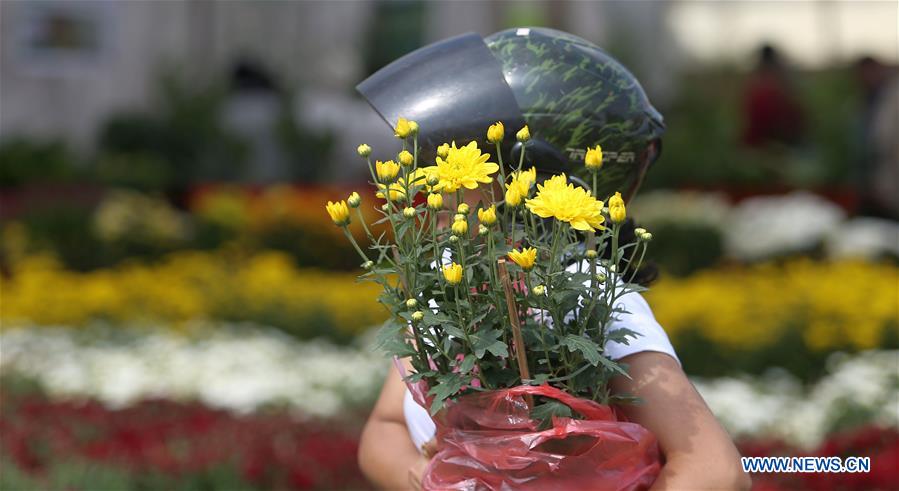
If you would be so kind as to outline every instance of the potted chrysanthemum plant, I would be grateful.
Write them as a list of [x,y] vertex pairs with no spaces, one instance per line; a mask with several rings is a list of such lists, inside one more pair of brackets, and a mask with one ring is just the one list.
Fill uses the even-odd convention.
[[[437,423],[441,447],[424,478],[425,488],[453,489],[474,476],[489,489],[539,478],[543,485],[599,486],[632,473],[635,486],[651,483],[658,470],[658,455],[652,434],[638,425],[617,420],[610,404],[628,396],[611,393],[609,381],[616,376],[627,376],[626,369],[603,353],[607,340],[625,342],[636,333],[623,328],[611,330],[612,320],[623,313],[614,307],[621,295],[644,289],[630,282],[643,260],[652,234],[637,228],[637,240],[623,245],[618,240],[627,209],[619,192],[602,201],[596,195],[596,173],[601,172],[602,154],[599,145],[586,151],[585,165],[594,174],[592,190],[572,183],[564,173],[539,182],[535,168],[523,168],[530,134],[525,126],[515,136],[524,145],[518,161],[506,166],[500,150],[505,133],[501,122],[487,128],[487,153],[474,141],[461,145],[451,141],[438,147],[434,165],[420,166],[417,123],[400,118],[394,130],[404,147],[395,160],[371,162],[371,147],[360,145],[357,152],[367,162],[379,202],[375,206],[388,230],[376,237],[364,226],[371,243],[363,249],[347,230],[351,210],[363,204],[355,192],[346,200],[327,204],[327,211],[361,255],[364,281],[377,281],[384,289],[379,299],[392,313],[378,334],[378,343],[389,355],[408,359],[413,369],[405,379],[421,404],[427,406]],[[621,465],[612,469],[597,465],[597,459],[609,460],[608,442],[614,440]]]

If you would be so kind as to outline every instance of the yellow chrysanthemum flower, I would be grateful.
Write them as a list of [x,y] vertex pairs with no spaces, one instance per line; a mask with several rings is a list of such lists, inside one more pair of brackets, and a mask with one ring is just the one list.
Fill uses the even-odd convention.
[[609,198],[609,215],[613,222],[620,223],[626,219],[626,211],[625,204],[620,192],[616,192],[615,195]]
[[459,220],[455,220],[451,228],[454,235],[459,236],[465,236],[468,231],[468,222],[464,219]]
[[520,129],[516,134],[516,138],[518,141],[523,143],[529,141],[531,137],[528,126],[526,125]]
[[490,126],[487,131],[487,138],[488,142],[493,143],[498,143],[502,141],[504,137],[504,126],[502,122],[497,122]]
[[449,265],[444,267],[442,271],[445,279],[450,285],[455,285],[460,283],[462,279],[463,274],[463,270],[462,266],[454,262]]
[[510,182],[506,184],[505,202],[514,207],[520,205],[522,200],[526,198],[531,188],[536,180],[536,169],[532,166],[529,170],[517,171],[512,173]]
[[391,160],[385,162],[377,161],[376,160],[375,167],[376,174],[380,182],[385,183],[393,182],[396,178],[401,167],[393,161]]
[[429,208],[436,211],[442,209],[443,205],[443,198],[441,194],[437,193],[430,193],[427,198],[427,203]]
[[397,158],[400,164],[406,167],[412,166],[414,158],[413,154],[406,150],[402,150],[398,155]]
[[602,167],[603,163],[603,155],[602,151],[601,146],[597,144],[593,149],[588,147],[585,156],[585,165],[588,170],[593,171],[598,171]]
[[328,201],[326,205],[326,210],[335,225],[341,226],[345,226],[350,223],[349,210],[347,202],[342,200],[335,203]]
[[445,159],[448,155],[450,147],[449,143],[444,143],[437,147],[437,156],[438,156]]
[[[389,197],[390,201],[396,201],[406,198],[406,179],[401,177],[394,182],[388,185],[378,183],[376,196],[381,199],[385,199],[385,190],[389,191]],[[425,174],[422,169],[418,169],[409,173],[408,177],[411,187],[411,193],[413,196],[419,192],[422,186],[425,186]]]
[[535,248],[526,248],[519,250],[511,250],[508,255],[510,259],[523,269],[523,270],[528,271],[533,268],[536,261],[537,251]]
[[404,139],[414,132],[410,121],[405,118],[400,117],[395,127],[395,135],[397,138]]
[[532,213],[543,218],[552,218],[569,224],[574,229],[584,231],[591,231],[603,228],[602,224],[604,220],[602,213],[603,203],[592,196],[588,191],[567,182],[567,178],[565,174],[554,176],[543,183],[537,185],[538,191],[534,198],[526,200],[526,206]]
[[489,208],[485,209],[482,208],[478,210],[477,215],[480,222],[481,223],[487,226],[493,225],[497,221],[495,205],[491,205]]
[[437,189],[446,192],[454,192],[463,187],[469,189],[476,189],[480,183],[489,183],[493,180],[490,176],[499,170],[497,163],[489,162],[490,154],[482,153],[474,140],[473,141],[463,147],[457,148],[454,141],[451,145],[445,159],[438,156],[436,160],[438,165],[426,168],[426,172],[434,172],[440,179]]

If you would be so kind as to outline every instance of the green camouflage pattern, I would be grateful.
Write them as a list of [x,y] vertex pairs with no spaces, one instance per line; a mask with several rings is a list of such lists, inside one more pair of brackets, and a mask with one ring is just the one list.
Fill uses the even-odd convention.
[[563,32],[540,28],[505,30],[485,38],[486,44],[500,62],[504,76],[514,95],[533,138],[544,141],[559,151],[562,162],[552,163],[552,170],[568,172],[591,182],[583,163],[586,148],[600,144],[603,150],[604,162],[599,174],[598,197],[603,198],[616,191],[624,192],[637,174],[649,143],[660,137],[664,131],[663,117],[653,108],[636,78],[616,60],[591,43]]

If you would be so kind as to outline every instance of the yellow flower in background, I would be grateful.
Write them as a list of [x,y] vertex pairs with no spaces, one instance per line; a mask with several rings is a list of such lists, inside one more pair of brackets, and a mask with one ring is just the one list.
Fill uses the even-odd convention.
[[533,268],[536,261],[537,252],[536,248],[526,248],[519,250],[511,250],[508,255],[510,259],[523,269],[523,270],[528,271]]
[[401,165],[408,167],[412,165],[414,160],[413,154],[406,150],[402,150],[398,155],[398,159]]
[[443,274],[446,281],[451,285],[456,285],[460,283],[462,279],[463,274],[463,270],[462,266],[454,262],[449,265],[442,268]]
[[499,143],[503,140],[504,136],[504,126],[502,122],[497,122],[490,126],[487,131],[487,138],[488,142],[493,143]]
[[603,228],[604,219],[602,215],[603,203],[592,196],[584,189],[569,183],[565,174],[554,176],[543,183],[537,185],[538,191],[534,198],[526,200],[526,206],[532,213],[543,218],[552,218],[569,224],[572,228],[582,231],[591,231]]
[[333,222],[339,226],[344,226],[348,225],[350,221],[349,214],[349,209],[346,202],[342,200],[336,203],[328,201],[326,206],[326,210]]
[[406,178],[401,177],[391,184],[387,185],[378,183],[376,195],[378,198],[385,199],[385,190],[389,190],[389,197],[390,201],[404,200],[406,197],[406,179],[409,179],[409,185],[412,197],[417,194],[425,184],[425,173],[423,169],[416,169],[414,172],[410,172]]
[[443,205],[443,198],[441,194],[437,193],[430,193],[427,198],[427,203],[429,208],[436,211],[442,209]]
[[495,205],[492,205],[486,209],[480,208],[477,213],[479,221],[483,224],[487,226],[493,225],[497,221]]
[[516,133],[516,138],[518,141],[523,143],[529,141],[531,137],[528,126],[526,125]]
[[468,224],[466,220],[462,219],[460,220],[455,220],[451,227],[454,235],[459,236],[464,236],[468,231]]
[[620,223],[626,219],[626,211],[625,204],[620,192],[616,192],[615,195],[609,198],[609,215],[613,222]]
[[490,176],[499,170],[497,163],[489,162],[490,154],[482,153],[474,141],[463,147],[457,148],[455,142],[451,144],[446,158],[436,157],[437,166],[425,168],[426,172],[433,172],[441,179],[436,189],[446,192],[454,192],[463,187],[469,189],[476,189],[480,183],[489,183],[493,180]]
[[437,156],[445,159],[448,155],[450,147],[449,143],[444,143],[437,147]]
[[408,137],[413,131],[410,121],[405,118],[400,117],[395,127],[395,135],[397,138],[404,139]]
[[357,147],[357,152],[360,156],[364,158],[369,156],[371,154],[372,150],[370,146],[366,144],[362,144]]
[[602,150],[600,145],[597,145],[593,148],[588,148],[586,152],[585,159],[585,165],[588,170],[593,171],[598,171],[602,167],[603,163],[603,155]]
[[393,161],[390,160],[385,162],[376,161],[375,167],[378,180],[383,183],[389,183],[395,180],[401,167]]

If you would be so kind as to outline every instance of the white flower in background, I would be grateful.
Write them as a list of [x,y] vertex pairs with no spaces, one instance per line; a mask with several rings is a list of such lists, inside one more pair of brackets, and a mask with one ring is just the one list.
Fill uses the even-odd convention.
[[899,351],[869,351],[850,356],[843,354],[833,354],[829,363],[829,374],[805,390],[794,377],[784,372],[773,372],[766,376],[753,379],[748,377],[695,380],[695,385],[717,417],[734,437],[771,436],[805,448],[812,448],[822,441],[844,415],[851,414],[865,414],[872,422],[880,425],[899,428]]
[[359,347],[339,347],[324,341],[299,342],[276,331],[243,325],[239,326],[216,326],[186,337],[166,330],[137,330],[114,329],[86,334],[63,328],[8,329],[0,333],[0,373],[15,371],[35,379],[54,397],[94,397],[113,407],[127,406],[143,398],[160,397],[182,400],[197,399],[211,406],[244,412],[270,404],[285,404],[303,415],[322,416],[333,415],[349,408],[369,405],[374,401],[390,363],[382,354]]
[[852,258],[877,259],[885,255],[899,257],[899,223],[883,219],[864,217],[860,217],[849,220],[827,236],[825,244],[829,256],[836,258]]
[[633,215],[638,223],[650,226],[662,223],[685,223],[693,225],[704,225],[721,229],[727,221],[731,207],[726,196],[720,193],[682,191],[655,190],[638,194],[629,206],[629,213]]
[[845,212],[838,206],[811,193],[799,191],[780,196],[757,197],[746,199],[733,208],[724,229],[725,244],[728,254],[740,259],[749,260],[761,259],[770,256],[800,251],[812,248],[836,230],[845,219]]

